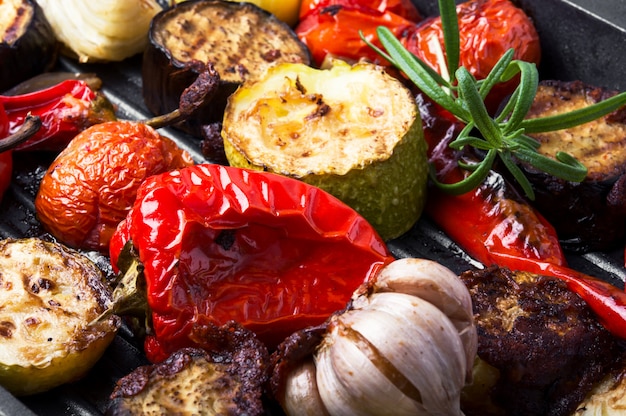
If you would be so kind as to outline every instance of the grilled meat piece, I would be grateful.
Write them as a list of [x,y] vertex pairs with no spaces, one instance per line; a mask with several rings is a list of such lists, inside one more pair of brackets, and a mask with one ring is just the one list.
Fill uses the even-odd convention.
[[[626,155],[626,107],[597,120],[574,128],[545,133],[532,134],[541,144],[539,152],[552,157],[559,151],[570,153],[588,168],[588,175],[581,184],[565,181],[523,165],[533,185],[536,195],[535,206],[554,226],[566,250],[581,252],[610,249],[623,239],[626,229]],[[532,118],[554,115],[586,107],[616,94],[616,92],[576,82],[542,81],[528,116]]]
[[512,272],[505,268],[492,267],[481,271],[469,271],[461,274],[461,278],[470,290],[478,333],[478,356],[483,362],[479,363],[485,371],[475,372],[474,386],[487,383],[490,387],[483,389],[489,397],[466,397],[463,407],[466,415],[499,415],[516,416],[549,415],[554,416],[571,414],[589,391],[609,370],[616,367],[622,358],[623,351],[614,338],[599,324],[586,304],[559,279],[522,272]]
[[265,413],[262,401],[263,386],[267,379],[268,351],[252,332],[233,323],[219,328],[207,326],[207,332],[197,335],[210,337],[215,350],[207,351],[197,348],[184,348],[174,353],[166,360],[161,363],[139,367],[118,381],[111,395],[112,400],[107,410],[107,415],[182,414],[207,415],[259,415]]

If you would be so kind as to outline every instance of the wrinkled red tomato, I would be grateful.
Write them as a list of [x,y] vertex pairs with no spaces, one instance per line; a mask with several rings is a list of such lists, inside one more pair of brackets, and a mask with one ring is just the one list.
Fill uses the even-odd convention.
[[[465,67],[478,79],[484,79],[504,53],[511,48],[515,49],[514,58],[539,65],[541,54],[539,36],[530,18],[509,0],[472,0],[458,5],[456,9],[459,22],[460,48],[460,65]],[[441,74],[447,73],[445,52],[441,19],[432,17],[415,26],[411,31],[405,31],[401,40],[406,48]],[[493,89],[487,106],[493,110],[504,96],[508,95],[513,90],[517,80],[499,85]]]
[[114,121],[95,125],[78,134],[52,163],[42,180],[35,201],[36,213],[44,227],[60,241],[72,247],[107,252],[110,238],[118,224],[126,215],[135,200],[137,188],[148,176],[194,164],[188,152],[182,150],[172,141],[145,124],[127,121]]

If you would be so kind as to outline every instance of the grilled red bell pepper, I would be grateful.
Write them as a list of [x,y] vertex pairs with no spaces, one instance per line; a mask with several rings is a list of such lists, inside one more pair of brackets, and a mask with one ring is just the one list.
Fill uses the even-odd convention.
[[416,22],[422,20],[421,15],[411,0],[303,0],[300,5],[299,19],[303,19],[310,14],[329,7],[341,6],[365,10],[372,10],[381,13],[390,12],[409,20]]
[[387,27],[398,37],[406,30],[414,26],[416,21],[411,19],[421,19],[418,12],[409,2],[395,2],[389,6],[379,1],[336,0],[322,1],[304,2],[301,7],[300,21],[295,29],[297,35],[307,46],[311,52],[313,60],[317,65],[321,65],[327,56],[356,61],[364,57],[373,62],[384,63],[381,57],[361,39],[360,30],[368,41],[380,45],[377,40],[376,29],[379,25]]
[[34,150],[59,151],[63,149],[75,135],[91,125],[116,119],[113,107],[104,95],[92,89],[85,81],[76,79],[68,79],[43,90],[12,96],[0,95],[0,102],[4,107],[9,120],[9,134],[15,133],[23,123],[28,114],[39,116],[42,125],[39,131],[31,138],[17,147],[16,150]]
[[[556,277],[565,281],[570,289],[581,297],[595,313],[602,324],[616,336],[626,339],[626,293],[609,283],[571,269],[567,265],[555,230],[545,219],[516,193],[506,179],[493,170],[486,180],[475,190],[459,196],[450,195],[434,188],[430,189],[425,211],[441,229],[469,255],[486,266],[496,264],[502,267]],[[441,182],[455,183],[468,173],[458,167],[458,159],[465,156],[461,152],[451,149],[448,144],[459,133],[463,126],[455,117],[419,94],[418,101],[426,138],[429,148],[429,158],[434,167]]]
[[202,164],[148,178],[139,189],[135,205],[114,234],[110,244],[111,263],[115,265],[127,242],[131,241],[143,266],[153,330],[146,340],[145,351],[151,361],[160,361],[173,351],[186,346],[210,347],[210,340],[199,338],[200,328],[221,325],[233,320],[254,331],[271,349],[294,331],[323,322],[332,313],[345,307],[354,290],[382,267],[393,260],[384,243],[370,225],[352,209],[320,189],[284,176],[211,164]]
[[[9,150],[0,153],[0,201],[8,188],[9,187],[12,175],[12,152]],[[0,104],[0,138],[4,138],[8,135],[9,127],[9,120],[2,104]]]
[[0,102],[0,202],[9,187],[12,178],[13,162],[13,156],[12,152],[15,147],[31,137],[36,133],[41,126],[41,122],[39,118],[32,115],[26,118],[24,123],[20,129],[13,134],[9,134],[9,130],[10,124],[9,119],[3,105]]

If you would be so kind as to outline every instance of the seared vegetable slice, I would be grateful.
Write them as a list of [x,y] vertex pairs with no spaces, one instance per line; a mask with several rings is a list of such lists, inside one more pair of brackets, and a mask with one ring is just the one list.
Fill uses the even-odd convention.
[[221,88],[214,100],[194,117],[178,126],[191,133],[200,136],[202,125],[221,121],[227,97],[244,81],[262,74],[268,67],[277,62],[301,62],[306,64],[310,62],[309,52],[289,26],[264,10],[250,3],[208,0],[184,2],[155,16],[149,35],[150,43],[144,55],[142,71],[144,100],[148,108],[155,114],[165,114],[177,108],[180,94],[197,76],[198,66],[194,61],[205,64],[212,63],[221,77]]
[[567,288],[565,283],[552,277],[495,267],[481,270],[463,272],[460,277],[471,293],[473,311],[478,332],[478,360],[474,370],[474,383],[462,395],[463,410],[467,416],[510,415],[572,415],[577,405],[591,389],[608,372],[619,367],[624,356],[623,351],[616,338],[603,328],[583,300]]
[[267,349],[253,334],[234,323],[220,327],[206,326],[203,331],[196,335],[202,338],[211,338],[215,345],[210,351],[194,348],[187,348],[176,351],[165,362],[140,367],[117,382],[107,414],[112,415],[179,414],[260,415],[265,413],[261,399],[264,384],[267,378],[267,367],[269,358]]
[[0,290],[0,384],[14,394],[19,395],[34,394],[77,379],[84,375],[100,357],[115,335],[120,322],[119,318],[113,315],[104,320],[90,324],[109,306],[111,295],[101,272],[93,262],[84,256],[59,244],[33,238],[16,240],[8,239],[0,242],[0,267],[2,271]]
[[54,31],[55,36],[61,43],[65,54],[76,58],[80,63],[104,61],[120,61],[142,52],[145,48],[147,43],[147,35],[151,20],[162,8],[156,0],[129,1],[125,0],[101,0],[95,1],[69,0],[38,0]]
[[55,64],[57,53],[57,44],[53,31],[42,10],[34,0],[6,0],[0,2],[0,91],[3,91],[31,77],[50,69]]
[[[554,131],[530,134],[541,143],[538,152],[554,159],[558,151],[564,151],[572,155],[588,168],[586,178],[580,183],[567,181],[541,171],[526,163],[521,164],[535,191],[535,205],[557,230],[562,246],[567,249],[580,252],[610,249],[621,243],[626,232],[626,107],[610,114],[576,127]],[[614,96],[617,92],[576,81],[564,82],[550,80],[541,82],[527,118],[551,116],[581,109]]]
[[351,66],[342,61],[336,61],[329,70],[319,70],[300,64],[282,64],[272,67],[258,81],[248,81],[230,97],[224,116],[222,133],[226,155],[231,165],[264,170],[297,178],[326,190],[356,210],[372,224],[384,239],[397,237],[410,229],[420,216],[424,203],[427,178],[426,146],[415,102],[410,93],[398,80],[386,74],[382,67],[364,63]]

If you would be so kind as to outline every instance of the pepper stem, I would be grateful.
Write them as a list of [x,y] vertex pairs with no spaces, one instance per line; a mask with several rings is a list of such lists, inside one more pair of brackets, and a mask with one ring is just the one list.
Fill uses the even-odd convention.
[[150,328],[148,317],[149,317],[145,277],[143,272],[144,268],[142,264],[134,252],[131,242],[128,242],[123,249],[118,262],[118,266],[121,271],[113,292],[113,299],[111,304],[108,309],[95,319],[91,324],[104,320],[114,314],[140,317],[146,319],[146,331]]
[[41,128],[42,124],[41,120],[39,116],[34,116],[29,113],[26,117],[23,124],[20,127],[18,131],[8,136],[0,141],[0,153],[14,148],[18,145],[24,142],[33,136]]
[[219,88],[220,78],[219,74],[211,63],[206,65],[196,62],[191,65],[200,73],[195,81],[183,91],[179,100],[179,107],[171,112],[164,115],[160,115],[144,121],[144,123],[156,129],[168,126],[184,120],[189,117],[202,107],[208,105],[212,100]]

